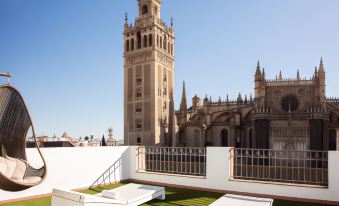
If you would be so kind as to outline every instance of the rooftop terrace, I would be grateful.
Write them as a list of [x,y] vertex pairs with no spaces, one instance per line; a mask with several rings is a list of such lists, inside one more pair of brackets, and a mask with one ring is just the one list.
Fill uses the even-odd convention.
[[[274,205],[339,205],[339,198],[337,191],[339,191],[339,152],[327,152],[307,151],[303,152],[287,151],[236,149],[220,147],[196,148],[171,148],[123,146],[121,147],[80,148],[41,148],[47,163],[48,175],[42,184],[20,192],[7,192],[0,189],[0,205],[27,205],[44,206],[50,205],[50,194],[53,188],[59,188],[65,190],[76,190],[91,193],[99,192],[103,188],[117,187],[125,182],[136,182],[154,185],[166,186],[166,201],[152,201],[147,205],[207,205],[219,198],[224,194],[238,194],[271,198],[275,200]],[[34,149],[27,149],[28,161],[34,166],[40,167],[41,161]]]

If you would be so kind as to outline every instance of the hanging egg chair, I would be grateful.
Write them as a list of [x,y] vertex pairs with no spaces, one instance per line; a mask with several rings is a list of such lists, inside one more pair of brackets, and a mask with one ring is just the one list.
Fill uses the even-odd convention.
[[[0,189],[7,191],[21,191],[40,184],[44,181],[47,173],[45,160],[39,148],[35,135],[33,124],[25,103],[20,93],[13,87],[8,84],[0,85]],[[34,168],[27,162],[26,151],[26,139],[29,129],[31,129],[36,148],[43,162],[43,166],[38,169]],[[10,74],[0,74],[1,76],[10,78]]]

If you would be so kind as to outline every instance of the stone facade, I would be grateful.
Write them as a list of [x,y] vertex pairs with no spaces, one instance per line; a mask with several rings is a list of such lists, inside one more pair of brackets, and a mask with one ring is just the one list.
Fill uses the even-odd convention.
[[201,103],[199,97],[194,96],[192,100],[192,105],[189,109],[187,105],[185,85],[183,87],[183,93],[180,108],[176,113],[177,120],[179,127],[177,138],[178,146],[227,146],[249,148],[257,148],[287,150],[334,150],[339,149],[338,141],[339,121],[339,99],[331,98],[326,98],[325,91],[325,71],[322,59],[318,68],[315,69],[312,79],[302,79],[298,71],[296,77],[291,79],[284,79],[281,72],[275,79],[267,79],[264,70],[260,68],[258,61],[254,79],[255,91],[255,98],[242,97],[239,93],[237,100],[232,101],[227,97],[225,101],[219,100],[214,102],[206,96]]
[[139,12],[138,16],[133,24],[128,24],[127,13],[124,28],[124,118],[124,139],[126,145],[171,145],[173,132],[171,128],[173,128],[174,115],[173,100],[174,76],[174,31],[171,24],[170,28],[161,20],[160,15],[161,0],[138,0]]

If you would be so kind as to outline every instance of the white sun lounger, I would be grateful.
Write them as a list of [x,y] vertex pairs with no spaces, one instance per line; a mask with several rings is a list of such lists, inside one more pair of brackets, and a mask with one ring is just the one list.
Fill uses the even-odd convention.
[[245,196],[235,195],[227,194],[220,198],[216,201],[209,205],[212,206],[272,206],[273,204],[273,199],[264,198],[260,198]]
[[52,206],[114,206],[136,206],[144,203],[149,201],[153,199],[158,199],[165,200],[165,189],[162,187],[151,186],[131,183],[109,191],[113,193],[118,194],[116,198],[112,199],[112,198],[103,197],[102,194],[93,195],[89,195],[76,192],[53,189],[52,196]]

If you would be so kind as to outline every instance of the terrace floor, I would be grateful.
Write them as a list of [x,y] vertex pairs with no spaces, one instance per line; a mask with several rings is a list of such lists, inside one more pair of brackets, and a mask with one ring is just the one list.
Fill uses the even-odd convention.
[[[145,206],[151,205],[160,206],[201,206],[208,205],[216,200],[225,194],[194,190],[170,187],[166,187],[166,200],[155,200],[142,205]],[[0,204],[0,206],[51,206],[51,197],[45,197],[41,198],[12,203]],[[280,200],[274,200],[274,206],[326,206],[321,204],[313,204],[297,202],[282,201]],[[82,191],[81,192],[89,194],[95,194],[100,192],[104,189],[112,189],[124,185],[122,182],[115,184],[103,187],[99,187],[95,189],[91,189]]]

